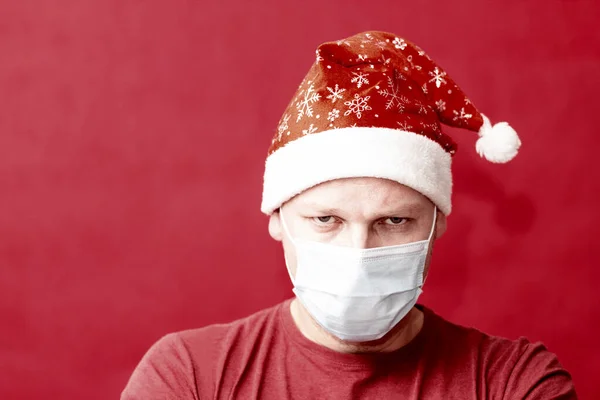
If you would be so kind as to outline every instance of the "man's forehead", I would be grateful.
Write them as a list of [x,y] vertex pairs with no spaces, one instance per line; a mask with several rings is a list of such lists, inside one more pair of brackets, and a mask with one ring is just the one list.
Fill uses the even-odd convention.
[[305,201],[313,201],[322,197],[331,198],[341,197],[345,200],[344,196],[351,194],[355,196],[359,195],[362,197],[382,197],[391,198],[395,200],[402,199],[419,199],[425,196],[413,189],[398,182],[383,178],[363,177],[357,178],[349,178],[337,179],[325,182],[308,189],[297,196]]
[[388,215],[400,213],[421,213],[432,207],[430,202],[400,201],[389,204],[379,204],[375,203],[367,204],[363,201],[359,201],[352,199],[340,204],[336,204],[330,201],[300,201],[296,204],[299,208],[329,214],[336,214],[353,212],[367,209],[378,214]]
[[420,212],[428,209],[433,205],[426,197],[411,188],[389,180],[374,178],[353,178],[351,179],[342,179],[321,184],[298,195],[290,201],[299,207],[313,211],[325,212],[330,211],[347,212],[391,213],[401,212]]

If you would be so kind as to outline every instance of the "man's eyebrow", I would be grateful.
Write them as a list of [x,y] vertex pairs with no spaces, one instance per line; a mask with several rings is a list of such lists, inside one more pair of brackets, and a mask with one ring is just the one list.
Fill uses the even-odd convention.
[[[426,207],[423,203],[409,203],[396,206],[385,207],[377,211],[377,217],[394,216],[401,216],[404,214],[417,214],[423,212]],[[302,207],[310,208],[316,212],[322,213],[326,215],[340,215],[345,213],[344,211],[338,208],[325,205],[313,202],[301,202]]]
[[322,213],[335,215],[343,212],[343,211],[337,208],[328,206],[327,205],[311,202],[304,202],[300,204],[303,207],[309,208],[312,210],[317,211]]
[[402,214],[417,214],[423,212],[426,208],[425,204],[419,203],[408,203],[400,205],[383,208],[380,212],[380,214],[391,216],[397,215],[402,217]]

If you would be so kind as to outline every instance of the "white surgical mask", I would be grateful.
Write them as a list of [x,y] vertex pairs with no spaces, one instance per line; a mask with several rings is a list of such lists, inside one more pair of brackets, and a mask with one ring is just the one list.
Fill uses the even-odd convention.
[[407,244],[366,249],[339,246],[294,238],[290,234],[281,210],[280,216],[285,233],[295,247],[296,259],[296,274],[292,276],[286,259],[288,270],[294,287],[293,291],[298,299],[320,326],[333,335],[345,341],[367,341],[379,339],[391,330],[412,309],[422,291],[424,269],[429,247],[436,223],[437,208],[435,208],[433,223],[428,239]]

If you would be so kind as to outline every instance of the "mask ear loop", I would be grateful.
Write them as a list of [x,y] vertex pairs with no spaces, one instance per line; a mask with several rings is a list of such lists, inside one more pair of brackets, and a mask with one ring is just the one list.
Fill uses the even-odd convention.
[[295,246],[295,242],[291,234],[290,233],[282,211],[283,207],[280,207],[279,210],[279,214],[281,223],[285,234]]
[[[432,227],[429,235],[427,247],[429,253],[429,250],[431,246],[431,241],[433,237],[433,234],[435,231],[437,220],[437,210],[438,212],[437,206],[434,205],[434,214]],[[424,285],[426,281],[427,277],[425,276],[422,283],[419,287],[419,289],[421,293],[423,292],[422,288]]]
[[434,233],[437,221],[437,210],[438,212],[437,206],[434,206],[434,211],[433,222],[430,233],[428,238],[428,242],[431,242],[432,236],[433,238],[433,233]]
[[[284,218],[282,210],[283,207],[279,207],[279,215],[282,226],[285,234],[294,246],[296,249],[296,245],[295,242],[290,233]],[[284,260],[286,265],[286,269],[293,285],[295,286],[295,280],[291,273],[286,253],[284,248]]]

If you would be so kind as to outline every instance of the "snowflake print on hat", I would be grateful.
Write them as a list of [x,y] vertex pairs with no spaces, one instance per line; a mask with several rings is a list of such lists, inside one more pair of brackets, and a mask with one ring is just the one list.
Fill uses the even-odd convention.
[[375,42],[375,46],[379,49],[382,50],[386,48],[387,44],[385,41],[381,40]]
[[[297,126],[287,129],[291,141],[304,131],[310,132],[309,125],[317,126],[316,117],[319,113],[328,117],[321,122],[326,124],[314,134],[330,127],[329,117],[337,101],[343,102],[347,109],[343,114],[344,120],[338,118],[336,122],[350,126],[360,120],[371,126],[397,126],[398,114],[413,113],[429,118],[434,113],[441,123],[478,131],[482,137],[492,128],[484,123],[484,118],[470,102],[461,90],[440,66],[435,63],[422,49],[405,39],[388,33],[372,31],[321,45],[316,50],[317,60],[305,78],[294,103]],[[512,158],[517,151],[496,154],[485,146],[497,142],[490,140],[480,141],[478,152],[496,163]],[[455,145],[451,138],[431,129],[416,132],[439,142],[443,149],[454,155]],[[511,145],[502,148],[518,148],[519,144],[516,134],[509,130],[506,134]],[[377,120],[364,120],[366,111],[376,110],[373,114]],[[270,152],[287,143],[283,140],[274,142]],[[335,74],[331,69],[332,65],[337,65]],[[400,81],[406,81],[407,85],[399,85]],[[323,100],[332,105],[327,108]],[[368,65],[363,64],[366,60],[370,60]],[[377,109],[381,103],[383,110]],[[315,106],[320,110],[315,114]],[[330,81],[334,76],[337,82]]]
[[318,63],[324,60],[320,53],[320,50],[316,50],[316,62]]
[[378,61],[382,63],[383,64],[390,64],[391,60],[392,59],[387,58],[382,54],[379,59]]
[[340,112],[338,109],[334,109],[328,113],[328,116],[327,120],[331,122],[334,122],[340,116]]
[[401,122],[398,122],[397,125],[404,131],[410,131],[412,130],[412,126],[405,121]]
[[313,116],[313,110],[312,105],[320,99],[321,95],[314,91],[314,84],[310,83],[308,88],[304,92],[304,90],[298,95],[304,95],[304,97],[296,103],[296,108],[298,112],[297,118],[296,122],[300,121],[304,115],[311,117]]
[[358,119],[361,119],[363,112],[367,110],[373,110],[368,104],[368,100],[370,99],[370,96],[361,97],[359,94],[355,94],[354,100],[350,101],[346,101],[344,104],[350,108],[344,113],[344,116],[348,116],[352,113],[354,113]]
[[327,89],[330,93],[326,98],[331,100],[332,103],[335,103],[337,99],[341,99],[343,98],[342,93],[346,91],[346,89],[340,89],[338,84],[335,84],[335,88],[327,87]]
[[446,84],[446,80],[444,78],[446,74],[446,73],[442,71],[437,67],[435,67],[433,71],[428,74],[433,77],[428,81],[431,82],[435,82],[436,87],[439,88],[442,84]]
[[387,99],[386,106],[386,110],[391,108],[396,107],[400,109],[403,105],[399,91],[399,89],[394,83],[391,77],[387,77],[388,84],[388,88],[380,90],[378,93]]
[[397,49],[403,50],[406,48],[407,44],[405,40],[400,38],[396,37],[393,42],[393,43]]
[[353,72],[352,73],[354,76],[351,80],[352,83],[356,83],[357,84],[357,88],[359,88],[364,84],[368,84],[369,80],[366,77],[370,74],[366,74]]
[[[265,168],[262,210],[269,215],[293,196],[325,180],[356,176],[371,176],[395,180],[418,191],[433,201],[444,214],[450,213],[452,180],[450,165],[457,148],[453,139],[442,130],[442,125],[463,128],[479,134],[475,147],[477,153],[491,162],[500,163],[510,161],[517,153],[521,143],[515,131],[506,123],[493,124],[479,112],[447,72],[414,43],[390,33],[369,31],[346,38],[321,44],[316,50],[312,65],[284,113],[276,129],[269,151]],[[345,150],[332,152],[339,145]]]
[[418,109],[418,113],[421,114],[425,115],[428,113],[427,106],[420,101],[416,101],[415,104],[416,105]]
[[446,103],[442,100],[438,100],[435,102],[436,108],[437,106],[438,111],[442,112],[445,111],[446,107]]
[[471,118],[473,114],[469,114],[465,112],[464,108],[461,108],[460,113],[455,110],[453,110],[454,116],[453,120],[458,120],[462,122],[463,122]]
[[288,122],[291,117],[291,115],[287,114],[285,114],[282,119],[278,127],[278,140],[281,140],[281,138],[284,132],[288,131],[289,127]]
[[301,132],[303,133],[301,134],[306,135],[311,134],[316,132],[317,131],[317,127],[316,127],[311,123],[309,127]]

